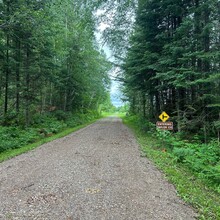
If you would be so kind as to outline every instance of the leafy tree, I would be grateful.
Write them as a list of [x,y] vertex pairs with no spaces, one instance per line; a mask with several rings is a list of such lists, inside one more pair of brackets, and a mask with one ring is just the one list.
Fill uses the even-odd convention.
[[178,1],[174,0],[158,1],[154,0],[152,1],[138,1],[138,7],[136,11],[136,21],[134,31],[130,39],[130,46],[123,64],[125,92],[131,104],[131,108],[134,112],[138,112],[149,118],[155,122],[161,111],[167,111],[176,121],[178,131],[198,131],[199,128],[203,134],[205,142],[210,133],[213,131],[213,126],[219,119],[219,60],[219,28],[219,1],[205,1],[201,0],[191,1]]
[[110,67],[104,55],[99,51],[95,41],[95,18],[93,13],[97,6],[97,3],[90,1],[72,1],[68,0],[38,1],[31,0],[11,1],[0,1],[1,24],[0,27],[0,54],[1,60],[0,65],[0,76],[1,80],[0,89],[0,97],[2,121],[6,124],[14,123],[23,124],[27,126],[31,124],[33,116],[38,113],[42,113],[50,111],[59,110],[75,112],[78,111],[86,112],[91,110],[98,111],[99,104],[103,102],[108,92],[109,79],[107,73]]

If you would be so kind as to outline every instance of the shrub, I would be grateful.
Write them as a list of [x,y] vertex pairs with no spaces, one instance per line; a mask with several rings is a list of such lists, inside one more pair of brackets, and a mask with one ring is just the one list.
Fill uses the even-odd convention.
[[86,114],[80,114],[78,113],[74,114],[70,113],[66,113],[62,111],[55,111],[57,112],[41,114],[34,114],[33,119],[32,127],[28,128],[23,128],[15,125],[6,127],[7,126],[0,126],[0,135],[1,139],[0,144],[0,153],[9,149],[19,148],[30,143],[32,143],[41,138],[46,136],[50,136],[54,134],[59,132],[67,127],[75,127],[82,124],[86,123],[100,116],[95,112],[89,112]]
[[39,135],[36,129],[25,129],[25,130],[19,127],[0,127],[0,134],[1,138],[0,147],[0,152],[2,152],[6,150],[11,149],[19,148],[29,143],[31,143],[35,141],[37,139],[39,139]]
[[185,134],[179,133],[175,133],[165,130],[157,129],[156,132],[157,133],[153,132],[153,125],[148,122],[148,123],[136,116],[133,116],[126,120],[136,124],[142,132],[147,132],[150,130],[155,135],[156,133],[157,140],[159,140],[160,146],[167,151],[168,151],[171,156],[173,156],[178,163],[182,163],[195,173],[198,177],[206,181],[213,186],[215,186],[215,189],[220,189],[220,163],[219,165],[220,157],[220,148],[217,140],[211,142],[207,144],[201,143],[201,138],[197,135],[190,137],[190,140],[184,140],[183,137],[186,138]]
[[57,110],[52,113],[52,114],[57,120],[62,121],[67,121],[68,120],[73,116],[71,112],[65,112],[61,110]]
[[176,157],[178,162],[184,162],[186,158],[186,157],[194,155],[195,151],[194,149],[186,148],[179,148],[175,147],[173,150],[173,153],[175,157]]

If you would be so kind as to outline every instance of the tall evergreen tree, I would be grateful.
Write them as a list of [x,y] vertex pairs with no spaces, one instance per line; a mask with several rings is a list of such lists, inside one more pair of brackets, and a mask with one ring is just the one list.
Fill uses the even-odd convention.
[[143,1],[139,0],[134,33],[130,40],[130,46],[123,66],[125,91],[130,100],[131,104],[133,110],[138,111],[145,116],[146,115],[154,121],[156,120],[161,111],[167,111],[176,121],[178,131],[195,131],[199,129],[203,132],[205,139],[211,131],[213,127],[213,123],[219,118],[219,110],[218,106],[219,94],[216,93],[216,89],[219,84],[219,66],[218,62],[219,52],[219,30],[217,27],[219,24],[219,0],[209,1],[197,0],[177,1],[173,0],[159,1],[154,0],[150,1]]

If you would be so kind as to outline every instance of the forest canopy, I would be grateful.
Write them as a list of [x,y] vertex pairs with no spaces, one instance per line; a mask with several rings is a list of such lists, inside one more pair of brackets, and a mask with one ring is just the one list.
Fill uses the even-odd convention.
[[98,5],[92,1],[66,0],[18,0],[14,1],[8,0],[4,0],[0,2],[0,113],[0,120],[1,124],[8,124],[12,123],[23,124],[28,126],[32,123],[32,119],[35,114],[48,112],[56,110],[61,110],[65,112],[77,112],[98,111],[99,105],[107,99],[109,90],[110,80],[107,73],[111,67],[110,63],[106,59],[105,55],[99,48],[95,38],[96,20],[94,13]]
[[[216,0],[165,0],[161,1],[153,0],[141,0],[137,1],[124,0],[113,2],[118,8],[114,10],[116,14],[113,20],[113,25],[107,29],[105,37],[110,44],[115,45],[115,54],[119,61],[122,70],[119,79],[123,82],[124,88],[124,94],[129,102],[131,107],[130,111],[135,114],[139,114],[148,119],[154,123],[158,120],[158,117],[164,110],[171,116],[175,124],[176,131],[199,133],[206,139],[209,135],[216,135],[220,129],[220,1]],[[124,49],[123,54],[120,46],[124,45]],[[106,5],[111,5],[110,1],[106,1]]]

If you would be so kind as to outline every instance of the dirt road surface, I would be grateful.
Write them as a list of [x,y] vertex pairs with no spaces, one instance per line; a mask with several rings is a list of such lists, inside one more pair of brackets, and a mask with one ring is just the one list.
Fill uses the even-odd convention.
[[32,151],[7,161],[0,164],[0,219],[33,220],[119,220],[188,220],[195,219],[196,213],[182,201],[177,197],[175,189],[171,184],[166,181],[163,175],[147,158],[140,157],[141,153],[133,135],[122,123],[118,118],[110,117],[99,121],[85,128],[71,134],[65,137],[43,145]]

